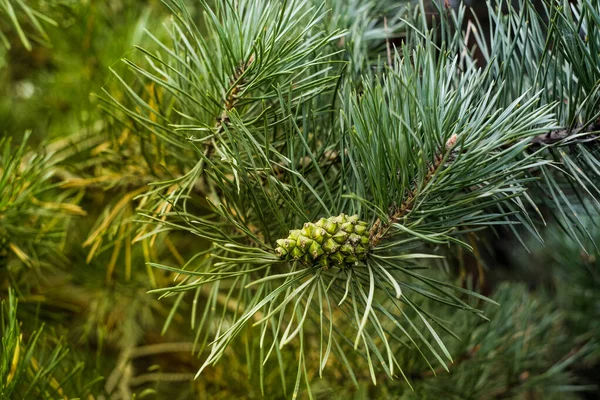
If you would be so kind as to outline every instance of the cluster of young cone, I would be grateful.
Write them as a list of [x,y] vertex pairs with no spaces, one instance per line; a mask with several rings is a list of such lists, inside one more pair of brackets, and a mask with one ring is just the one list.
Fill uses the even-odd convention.
[[354,264],[366,258],[369,248],[369,234],[366,222],[360,221],[357,215],[349,216],[342,214],[334,217],[322,218],[314,223],[305,223],[301,230],[291,230],[287,238],[277,240],[276,254],[284,260],[297,260],[309,265],[319,265],[325,268],[336,266],[343,268]]

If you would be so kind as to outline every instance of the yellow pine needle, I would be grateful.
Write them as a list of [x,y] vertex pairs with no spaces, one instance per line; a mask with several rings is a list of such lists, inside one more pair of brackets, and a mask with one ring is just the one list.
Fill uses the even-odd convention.
[[[157,105],[155,99],[155,87],[153,82],[146,86],[147,87],[150,94],[149,98],[148,105],[152,110],[157,111]],[[150,113],[150,120],[155,123],[157,120],[156,114],[154,113]]]
[[121,134],[117,140],[117,141],[119,145],[123,145],[127,140],[129,136],[130,131],[129,128],[124,128]]
[[150,255],[152,260],[157,260],[158,258],[157,248],[156,247],[149,244]]
[[31,258],[15,244],[11,242],[7,245],[12,251],[23,263],[29,267],[33,267],[33,263]]
[[144,258],[146,266],[147,273],[151,283],[152,288],[156,288],[157,286],[155,277],[153,269],[148,263],[151,261],[151,257],[150,252],[148,240],[143,240],[142,242],[142,246]]
[[120,179],[120,174],[108,174],[106,175],[102,175],[97,177],[87,178],[69,178],[63,181],[60,185],[63,188],[86,187],[92,184],[100,183],[106,181],[116,180]]
[[[160,220],[164,222],[166,220],[167,214],[171,211],[172,207],[172,203],[167,201],[162,201],[157,209],[157,214],[162,214]],[[150,244],[153,248],[157,235],[157,234],[153,234],[151,238],[151,242]],[[172,191],[170,187],[168,194],[169,195],[170,195],[174,189],[174,187]]]
[[102,242],[102,240],[100,239],[96,241],[95,241],[86,258],[86,263],[89,264],[93,258],[100,245]]
[[22,303],[39,303],[46,302],[47,300],[46,296],[37,294],[38,295],[32,294],[30,295],[24,296],[19,298],[19,302]]
[[[109,283],[113,274],[120,251],[122,244],[122,240],[118,239],[114,246],[110,261],[107,267],[106,274],[106,283]],[[122,224],[119,229],[118,237],[120,237],[123,235],[126,225]]]
[[[68,398],[64,393],[58,382],[54,377],[50,376],[50,385],[62,398],[63,399],[68,400]],[[38,372],[40,368],[38,361],[33,357],[31,359],[31,364],[33,368],[34,372]]]
[[102,153],[111,148],[111,143],[107,141],[100,144],[93,149],[92,149],[90,153],[92,156],[96,156]]
[[146,186],[138,188],[138,189],[128,193],[118,202],[108,215],[96,229],[93,233],[91,233],[82,246],[86,247],[90,245],[97,240],[100,235],[107,229],[118,214],[120,212],[126,207],[133,198],[147,190]]
[[167,235],[164,240],[165,244],[170,252],[177,261],[181,266],[185,265],[185,261],[184,259],[175,247],[172,242]]
[[[158,215],[165,214],[169,213],[172,208],[172,202],[164,201],[159,203],[154,212]],[[140,229],[138,233],[134,238],[132,242],[134,243],[140,240],[141,237],[147,233],[148,224]],[[171,195],[177,188],[179,186],[175,184],[169,187],[167,191],[167,196]],[[151,246],[153,246],[157,235],[155,234],[151,236]],[[161,222],[166,220],[166,215],[164,215],[160,218]],[[141,201],[145,202],[146,198]]]
[[83,216],[87,215],[86,211],[79,206],[75,204],[67,203],[45,202],[39,200],[34,197],[31,200],[33,204],[49,210],[58,210],[63,211],[69,214]]
[[12,359],[11,366],[7,379],[6,383],[8,386],[14,377],[15,376],[18,365],[20,356],[20,345],[22,338],[22,334],[18,338],[15,348]]
[[127,233],[127,238],[125,242],[125,277],[126,281],[130,281],[131,277],[131,273],[132,261],[131,262],[132,255],[131,248],[132,244],[131,237],[130,233]]

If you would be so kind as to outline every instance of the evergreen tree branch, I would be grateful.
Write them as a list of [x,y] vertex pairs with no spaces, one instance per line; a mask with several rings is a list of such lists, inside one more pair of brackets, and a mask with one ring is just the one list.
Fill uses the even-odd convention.
[[[387,223],[382,224],[381,219],[378,218],[373,225],[369,233],[371,246],[376,247],[380,241],[388,232],[391,228],[393,224],[399,222],[402,217],[414,207],[418,193],[419,193],[418,188],[415,187],[407,196],[399,206],[391,205]],[[441,166],[445,158],[442,153],[438,153],[434,156],[434,160],[427,171],[423,182],[425,186],[429,184],[435,174]],[[457,137],[455,134],[446,141],[446,151],[450,150],[456,145]]]
[[[480,69],[462,29],[462,14],[443,13],[440,31],[431,30],[422,7],[401,20],[410,29],[390,68],[368,75],[357,85],[352,74],[339,78],[336,52],[331,49],[338,34],[321,36],[319,30],[326,17],[310,12],[306,2],[295,3],[288,8],[268,1],[253,3],[219,2],[214,8],[202,3],[209,32],[201,35],[184,5],[168,2],[175,16],[170,46],[158,40],[161,56],[139,49],[148,57],[145,65],[125,61],[138,78],[158,87],[157,103],[139,95],[125,79],[117,76],[131,102],[108,98],[118,116],[144,134],[154,134],[183,169],[174,178],[157,184],[141,215],[151,227],[138,238],[178,231],[196,236],[208,244],[179,269],[158,262],[150,265],[178,275],[172,286],[152,290],[162,296],[177,298],[164,329],[168,327],[186,291],[207,298],[203,309],[192,310],[192,326],[198,330],[199,349],[206,357],[199,373],[218,362],[239,335],[251,335],[252,327],[260,332],[261,369],[287,346],[298,349],[296,395],[311,350],[320,349],[320,372],[333,354],[353,372],[347,357],[354,353],[375,383],[380,371],[387,376],[409,376],[397,350],[409,342],[431,370],[448,369],[453,354],[444,337],[459,337],[434,309],[423,306],[424,299],[485,318],[481,310],[463,296],[491,302],[484,296],[416,271],[440,256],[440,247],[453,243],[472,249],[462,237],[471,231],[502,225],[518,235],[517,223],[537,237],[543,216],[531,191],[536,184],[545,185],[561,203],[555,208],[575,214],[560,178],[595,196],[593,177],[578,171],[578,162],[594,163],[594,154],[573,160],[559,147],[569,140],[553,141],[566,127],[591,126],[585,122],[597,119],[593,76],[578,67],[576,80],[568,74],[576,56],[547,33],[549,28],[526,7],[523,13],[495,11],[492,17],[496,24],[491,43],[476,35],[488,68]],[[211,187],[201,212],[185,205],[201,175]],[[291,13],[305,9],[309,30],[289,21]],[[357,257],[362,229],[370,227],[369,247]],[[552,6],[552,14],[570,30],[570,14]],[[434,43],[437,31],[447,44],[442,49]],[[311,331],[322,333],[314,343],[305,339]],[[282,34],[292,38],[289,47],[279,45]],[[255,16],[258,28],[244,22],[244,16]],[[265,24],[272,16],[279,16],[280,25]],[[177,194],[164,196],[164,189],[173,185]],[[341,82],[339,93],[332,95],[333,82]],[[571,140],[583,133],[570,128]],[[590,50],[584,42],[577,42],[580,50]],[[205,55],[217,54],[214,63]],[[203,135],[190,140],[188,133]],[[157,196],[165,207],[156,207]],[[593,60],[592,50],[583,55]],[[326,154],[337,154],[330,162]]]

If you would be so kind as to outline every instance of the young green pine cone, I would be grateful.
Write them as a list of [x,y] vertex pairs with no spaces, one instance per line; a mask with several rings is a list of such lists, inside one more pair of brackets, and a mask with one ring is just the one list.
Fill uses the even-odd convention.
[[358,215],[350,216],[341,213],[339,216],[321,219],[314,223],[305,223],[302,229],[290,231],[287,238],[277,240],[276,254],[283,260],[295,260],[303,262],[308,265],[319,265],[325,268],[336,266],[343,268],[350,266],[366,258],[370,247],[369,234],[367,223],[359,220]]

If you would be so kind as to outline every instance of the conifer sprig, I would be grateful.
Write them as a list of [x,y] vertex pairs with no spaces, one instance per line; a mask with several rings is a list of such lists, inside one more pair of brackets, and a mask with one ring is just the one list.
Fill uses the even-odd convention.
[[7,296],[2,298],[0,305],[0,334],[1,340],[0,365],[0,398],[12,398],[65,399],[74,396],[84,396],[91,395],[94,385],[101,381],[102,377],[88,377],[84,369],[84,364],[71,356],[63,338],[55,338],[45,331],[43,325],[32,331],[29,336],[24,336],[20,322],[17,317],[17,300],[13,291],[9,290]]
[[32,42],[36,42],[44,44],[49,44],[49,38],[44,28],[44,25],[51,25],[58,26],[57,22],[37,8],[40,4],[46,8],[52,4],[52,2],[44,1],[33,2],[38,4],[33,5],[29,2],[22,0],[0,0],[0,45],[6,49],[11,49],[11,44],[9,29],[14,30],[23,46],[30,51],[32,50]]
[[[414,251],[426,243],[441,244],[459,241],[460,228],[469,229],[510,222],[511,213],[489,212],[493,206],[518,201],[524,190],[524,171],[545,162],[535,155],[521,156],[533,137],[555,126],[549,107],[536,108],[536,99],[517,99],[506,108],[494,112],[502,88],[493,87],[483,93],[478,89],[487,76],[473,65],[463,72],[448,57],[434,61],[435,45],[421,38],[422,50],[396,57],[394,69],[380,83],[362,82],[366,90],[360,95],[346,91],[345,118],[324,124],[312,123],[308,132],[290,122],[282,131],[286,140],[265,140],[270,133],[249,126],[233,113],[223,133],[228,137],[222,160],[210,160],[199,147],[197,154],[205,161],[207,175],[220,194],[212,214],[202,218],[179,210],[166,215],[166,220],[154,219],[164,230],[184,229],[214,244],[182,269],[159,265],[154,266],[182,274],[175,286],[154,291],[169,295],[194,290],[199,296],[209,284],[207,304],[201,323],[200,349],[210,349],[202,369],[219,361],[228,345],[252,323],[261,330],[261,365],[265,365],[278,349],[300,340],[299,377],[303,372],[302,364],[312,347],[302,339],[307,331],[320,331],[321,371],[332,355],[344,361],[346,351],[355,351],[366,359],[373,382],[380,367],[388,376],[405,375],[395,349],[406,341],[416,348],[427,361],[430,357],[445,370],[452,357],[435,328],[453,334],[450,326],[418,306],[414,299],[423,296],[457,308],[482,314],[459,297],[464,292],[485,300],[483,296],[434,279],[413,270],[438,255]],[[404,198],[412,199],[402,216],[393,211],[392,234],[363,261],[343,271],[281,260],[274,255],[274,242],[286,232],[312,219],[308,215],[332,215],[340,208],[367,216],[372,221],[388,218],[387,209]],[[333,166],[320,164],[318,143],[310,140],[307,133],[329,132],[341,158]],[[225,284],[225,298],[237,300],[234,314],[218,295]],[[306,154],[311,159],[310,170],[292,160]],[[285,171],[274,175],[274,165]],[[321,117],[315,121],[332,121]],[[236,161],[223,164],[223,159]]]
[[138,65],[128,60],[123,60],[140,79],[154,84],[159,92],[153,99],[153,104],[136,95],[134,90],[119,75],[115,76],[124,87],[136,109],[127,104],[122,104],[109,94],[110,104],[133,120],[136,125],[142,127],[179,151],[187,173],[158,187],[177,182],[181,188],[168,196],[176,200],[184,193],[189,193],[204,168],[204,161],[195,162],[182,159],[189,147],[189,137],[201,147],[215,147],[215,153],[222,158],[227,155],[228,137],[223,130],[233,111],[244,120],[246,127],[269,125],[273,129],[283,121],[284,116],[280,107],[280,96],[284,96],[294,108],[334,86],[338,77],[332,70],[332,51],[327,45],[341,36],[339,30],[323,35],[314,31],[325,15],[320,8],[312,7],[308,1],[294,1],[278,4],[267,1],[220,2],[214,9],[201,1],[203,25],[207,31],[200,31],[199,25],[181,1],[167,1],[166,5],[172,10],[174,19],[170,29],[171,44],[164,43],[152,36],[163,53],[159,56],[139,48],[146,56],[148,67]]
[[[422,43],[426,48],[396,59],[396,70],[384,79],[384,83],[373,87],[366,81],[363,96],[352,96],[345,113],[349,126],[348,166],[356,177],[350,187],[361,203],[375,212],[384,227],[391,225],[398,234],[408,234],[437,244],[452,238],[460,228],[502,223],[511,224],[511,215],[515,211],[481,212],[493,208],[495,204],[519,204],[519,198],[526,189],[526,171],[546,162],[533,155],[520,158],[532,137],[556,126],[548,107],[537,107],[535,98],[524,101],[525,95],[516,99],[504,109],[491,113],[491,104],[496,104],[505,88],[491,85],[486,92],[479,91],[481,83],[487,79],[487,71],[481,74],[473,64],[462,72],[451,59],[439,58],[437,62],[431,57],[436,51],[433,44]],[[378,243],[387,227],[380,231],[380,223],[376,222],[373,234]],[[381,98],[385,99],[385,107],[379,102]],[[522,216],[527,218],[526,210],[522,209]],[[440,84],[432,85],[434,79]],[[379,157],[379,152],[388,156]]]
[[0,262],[5,267],[13,258],[30,267],[39,265],[47,257],[58,256],[55,247],[63,236],[69,216],[83,216],[86,212],[77,205],[78,198],[73,191],[58,189],[53,179],[57,169],[54,154],[32,151],[27,146],[30,131],[23,135],[21,143],[15,146],[10,137],[0,138],[0,234],[3,244],[5,257]]
[[[458,337],[450,324],[418,302],[423,298],[485,318],[479,308],[464,297],[490,302],[486,297],[420,271],[442,256],[445,247],[453,242],[471,250],[463,234],[488,227],[521,225],[535,235],[544,215],[530,191],[542,175],[554,191],[554,176],[566,176],[556,160],[548,157],[548,149],[531,146],[537,137],[565,127],[564,114],[551,95],[575,82],[562,71],[564,57],[549,50],[550,31],[538,20],[526,25],[523,15],[534,15],[527,1],[523,12],[498,13],[491,45],[483,51],[489,65],[480,68],[462,30],[464,13],[443,13],[440,31],[431,29],[422,6],[416,13],[409,10],[402,20],[409,28],[402,46],[387,69],[368,75],[359,83],[333,63],[339,55],[331,47],[337,34],[322,35],[326,21],[320,13],[313,14],[307,2],[218,2],[213,8],[202,2],[208,33],[201,33],[183,3],[167,2],[175,16],[170,45],[158,41],[160,56],[146,51],[148,67],[127,62],[137,77],[159,89],[152,103],[119,78],[132,103],[112,101],[125,123],[131,122],[140,136],[153,134],[165,144],[172,159],[184,166],[183,174],[157,184],[151,192],[170,204],[168,208],[146,207],[142,214],[154,229],[146,235],[179,231],[195,235],[207,244],[181,268],[155,263],[151,265],[176,274],[173,286],[152,290],[164,296],[177,296],[166,330],[186,292],[206,298],[202,311],[195,300],[189,324],[196,330],[198,350],[205,358],[199,373],[222,358],[229,345],[242,334],[250,344],[253,328],[260,332],[260,343],[256,350],[263,378],[265,366],[276,357],[282,371],[281,353],[286,346],[297,349],[298,363],[295,395],[298,391],[310,352],[319,352],[319,374],[334,356],[355,378],[354,365],[346,356],[353,353],[362,358],[374,383],[380,370],[392,378],[409,375],[397,350],[406,345],[418,353],[433,373],[454,360],[440,333]],[[371,226],[369,251],[351,264],[339,262],[340,268],[323,268],[323,261],[341,257],[331,245],[321,254],[313,236],[296,234],[342,214],[353,215]],[[293,241],[318,255],[311,260],[306,253],[284,256]],[[179,203],[179,198],[200,198],[198,210]],[[580,90],[587,95],[570,99],[586,105],[593,90],[586,86]],[[555,73],[559,83],[550,84],[540,73]],[[531,40],[513,33],[532,28]],[[522,61],[529,51],[539,55],[534,61]],[[164,196],[165,185],[175,185],[177,190]],[[208,186],[197,191],[201,174]],[[447,45],[435,45],[439,33]],[[317,333],[317,341],[307,340],[308,335]],[[591,193],[585,177],[581,186]],[[557,16],[566,11],[553,6]]]
[[[486,86],[496,81],[504,81],[506,88],[498,101],[502,104],[508,104],[521,94],[529,93],[525,96],[539,95],[540,105],[551,105],[558,122],[557,127],[532,139],[535,146],[543,146],[545,158],[553,163],[528,172],[532,181],[530,198],[535,199],[542,226],[549,219],[556,219],[582,248],[591,235],[580,215],[598,212],[599,180],[596,166],[600,157],[597,150],[600,110],[600,76],[599,63],[600,33],[597,28],[600,14],[600,6],[595,2],[585,0],[572,3],[567,1],[545,4],[538,8],[530,1],[521,1],[518,5],[510,4],[489,10],[490,32],[484,32],[479,21],[470,24],[466,32],[461,28],[464,9],[458,13],[459,18],[441,27],[450,53],[461,54],[461,65],[485,63],[490,70]],[[468,36],[474,38],[478,52],[468,47]],[[586,206],[582,200],[590,196],[595,200]]]

